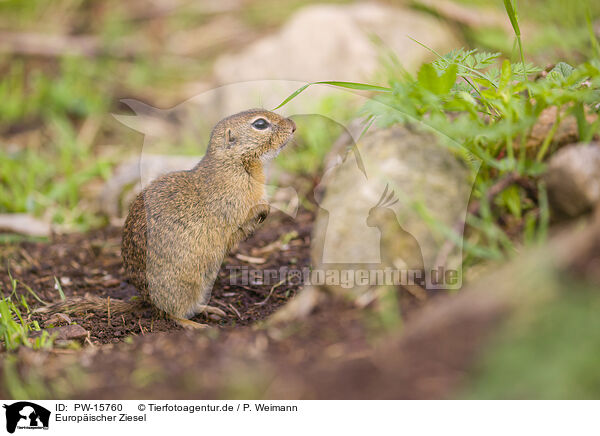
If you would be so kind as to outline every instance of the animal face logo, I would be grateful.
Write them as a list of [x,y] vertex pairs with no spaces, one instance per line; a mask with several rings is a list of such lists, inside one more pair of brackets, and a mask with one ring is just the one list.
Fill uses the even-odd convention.
[[[313,241],[312,255],[315,262],[313,270],[337,270],[340,275],[348,271],[369,271],[369,286],[382,283],[377,274],[390,270],[400,276],[418,273],[424,277],[427,289],[458,289],[461,285],[462,245],[459,234],[452,240],[447,235],[461,232],[457,223],[464,222],[472,185],[467,176],[467,169],[447,151],[440,149],[436,139],[431,132],[417,132],[405,127],[397,127],[376,131],[355,142],[350,137],[345,141],[346,153],[329,166],[315,192],[315,198],[319,206]],[[359,293],[369,288],[365,285],[354,290]],[[327,195],[316,195],[323,192]]]
[[383,215],[387,213],[394,213],[390,208],[394,205],[400,201],[395,196],[393,191],[388,192],[389,185],[386,185],[385,189],[381,197],[376,205],[368,211],[367,224],[370,227],[378,227],[378,223],[382,221]]
[[48,429],[51,412],[43,407],[31,402],[22,401],[8,405],[4,404],[6,419],[6,428],[8,433],[14,433],[16,429]]

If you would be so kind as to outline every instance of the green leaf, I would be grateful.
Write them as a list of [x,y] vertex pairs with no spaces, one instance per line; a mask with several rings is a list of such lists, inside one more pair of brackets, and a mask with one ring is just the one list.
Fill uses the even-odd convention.
[[504,60],[502,66],[500,80],[499,84],[499,88],[502,89],[506,88],[510,82],[512,75],[511,63],[507,60]]
[[432,64],[423,64],[419,70],[417,76],[418,81],[423,87],[430,91],[434,92],[434,91],[438,77],[437,73],[435,69]]
[[573,113],[576,119],[578,131],[579,138],[583,140],[593,136],[588,134],[589,130],[590,130],[591,126],[588,122],[585,115],[585,109],[583,103],[579,102],[574,105]]
[[521,202],[519,188],[513,185],[509,187],[502,192],[502,199],[509,210],[513,216],[517,218],[521,218],[522,211],[521,206]]
[[424,64],[419,70],[417,77],[420,84],[426,89],[438,95],[442,95],[446,94],[451,90],[455,83],[458,69],[456,65],[450,65],[446,71],[440,76],[438,74],[436,70],[432,64]]
[[442,92],[445,94],[449,92],[455,84],[456,82],[458,71],[458,67],[455,65],[451,65],[441,77],[440,85],[444,91]]
[[572,73],[574,70],[574,68],[568,64],[564,62],[559,62],[550,72],[549,74],[557,74],[561,76],[559,77],[565,78],[569,77]]

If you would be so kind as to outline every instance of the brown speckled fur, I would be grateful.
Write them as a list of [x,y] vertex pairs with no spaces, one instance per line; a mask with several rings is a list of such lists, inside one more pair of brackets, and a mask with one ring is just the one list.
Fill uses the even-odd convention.
[[[246,238],[264,221],[269,212],[269,206],[265,198],[263,160],[271,158],[291,139],[296,126],[292,121],[272,112],[260,109],[253,109],[222,119],[213,129],[206,155],[193,169],[166,174],[150,183],[137,197],[132,205],[123,230],[121,251],[128,280],[136,287],[144,301],[175,319],[186,319],[200,311],[209,298],[213,284],[225,256],[237,243]],[[90,306],[106,311],[107,303],[102,299],[72,299],[43,308],[41,312],[90,310]],[[136,309],[139,304],[113,300],[112,306],[119,311]],[[260,117],[271,123],[266,130],[257,130],[250,125]]]
[[[199,311],[199,307],[207,302],[212,286],[224,257],[237,243],[249,236],[266,217],[270,209],[264,198],[265,177],[261,160],[267,153],[277,151],[291,139],[295,126],[292,121],[269,111],[255,109],[233,115],[219,122],[213,130],[206,155],[192,170],[170,173],[155,180],[140,193],[132,205],[123,230],[122,253],[125,269],[131,283],[137,288],[144,300],[168,314],[178,318],[189,318]],[[265,118],[272,126],[265,130],[256,130],[250,124],[258,118]]]

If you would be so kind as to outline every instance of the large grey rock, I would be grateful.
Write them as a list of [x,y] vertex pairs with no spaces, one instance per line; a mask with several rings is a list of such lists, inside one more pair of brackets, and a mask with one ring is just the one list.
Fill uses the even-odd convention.
[[547,184],[549,198],[553,210],[559,215],[570,217],[575,217],[591,210],[600,202],[600,144],[596,143],[588,144],[575,144],[564,148],[557,152],[550,160],[545,180]]
[[[396,269],[420,269],[420,265],[429,271],[442,267],[456,271],[454,288],[460,286],[461,243],[447,256],[440,260],[440,251],[447,239],[443,229],[452,229],[464,221],[471,188],[468,170],[454,154],[439,144],[434,135],[402,126],[370,131],[338,165],[327,171],[315,192],[321,208],[317,217],[313,234],[312,258],[315,269],[334,270],[380,269],[387,266]],[[354,293],[361,294],[368,287],[354,286]],[[338,290],[348,285],[329,286]]]
[[449,27],[432,17],[415,11],[373,3],[360,3],[351,5],[315,5],[301,9],[276,34],[268,36],[243,49],[240,53],[224,55],[216,62],[214,71],[218,82],[224,84],[238,81],[272,79],[282,79],[306,81],[329,80],[357,81],[370,79],[379,66],[379,53],[372,40],[378,39],[385,48],[394,52],[406,68],[413,69],[432,54],[411,40],[409,36],[434,49],[443,51],[453,47],[456,40]]
[[[191,137],[198,145],[198,152],[202,152],[214,124],[224,117],[251,107],[273,108],[294,91],[311,80],[371,81],[378,68],[381,52],[372,40],[379,40],[385,49],[393,51],[406,68],[412,69],[431,56],[430,52],[409,39],[407,35],[441,52],[456,46],[456,39],[447,25],[425,14],[373,3],[349,5],[315,5],[302,8],[277,32],[251,44],[238,53],[222,55],[215,63],[213,84],[202,87],[201,91],[173,108],[161,110],[133,100],[123,100],[136,112],[136,116],[115,115],[119,121],[145,134],[141,163],[134,160],[121,165],[101,196],[101,210],[111,217],[124,217],[130,202],[140,190],[143,182],[163,173],[193,166],[195,159],[168,158],[154,155],[163,153],[162,145],[189,142]],[[287,116],[302,114],[331,115],[319,106],[322,96],[336,94],[349,108],[362,106],[366,97],[332,87],[320,86],[310,88],[278,111]]]
[[[249,82],[246,87],[224,88],[213,105],[234,113],[238,108],[259,105],[274,107],[292,92],[306,82],[335,80],[342,81],[373,82],[381,64],[382,53],[392,52],[407,70],[413,71],[424,61],[432,58],[432,53],[407,37],[409,36],[442,53],[456,47],[459,43],[449,26],[429,15],[415,11],[374,3],[361,3],[349,5],[312,5],[299,10],[278,32],[264,37],[236,53],[223,54],[215,63],[214,76],[217,86]],[[341,92],[333,88],[324,86],[306,91],[308,102],[302,102],[303,95],[291,102],[292,106],[308,110],[311,101],[315,104],[315,98]],[[275,83],[289,80],[289,84]],[[270,97],[274,94],[278,95],[274,100]]]

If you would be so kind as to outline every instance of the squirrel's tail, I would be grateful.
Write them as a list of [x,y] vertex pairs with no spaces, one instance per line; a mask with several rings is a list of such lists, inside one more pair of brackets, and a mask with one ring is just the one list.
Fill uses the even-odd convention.
[[77,313],[89,311],[95,311],[107,313],[110,311],[111,315],[119,315],[136,311],[147,307],[144,301],[140,299],[136,299],[130,302],[118,299],[103,298],[92,296],[87,296],[83,297],[69,297],[62,301],[39,308],[33,311],[39,313]]

